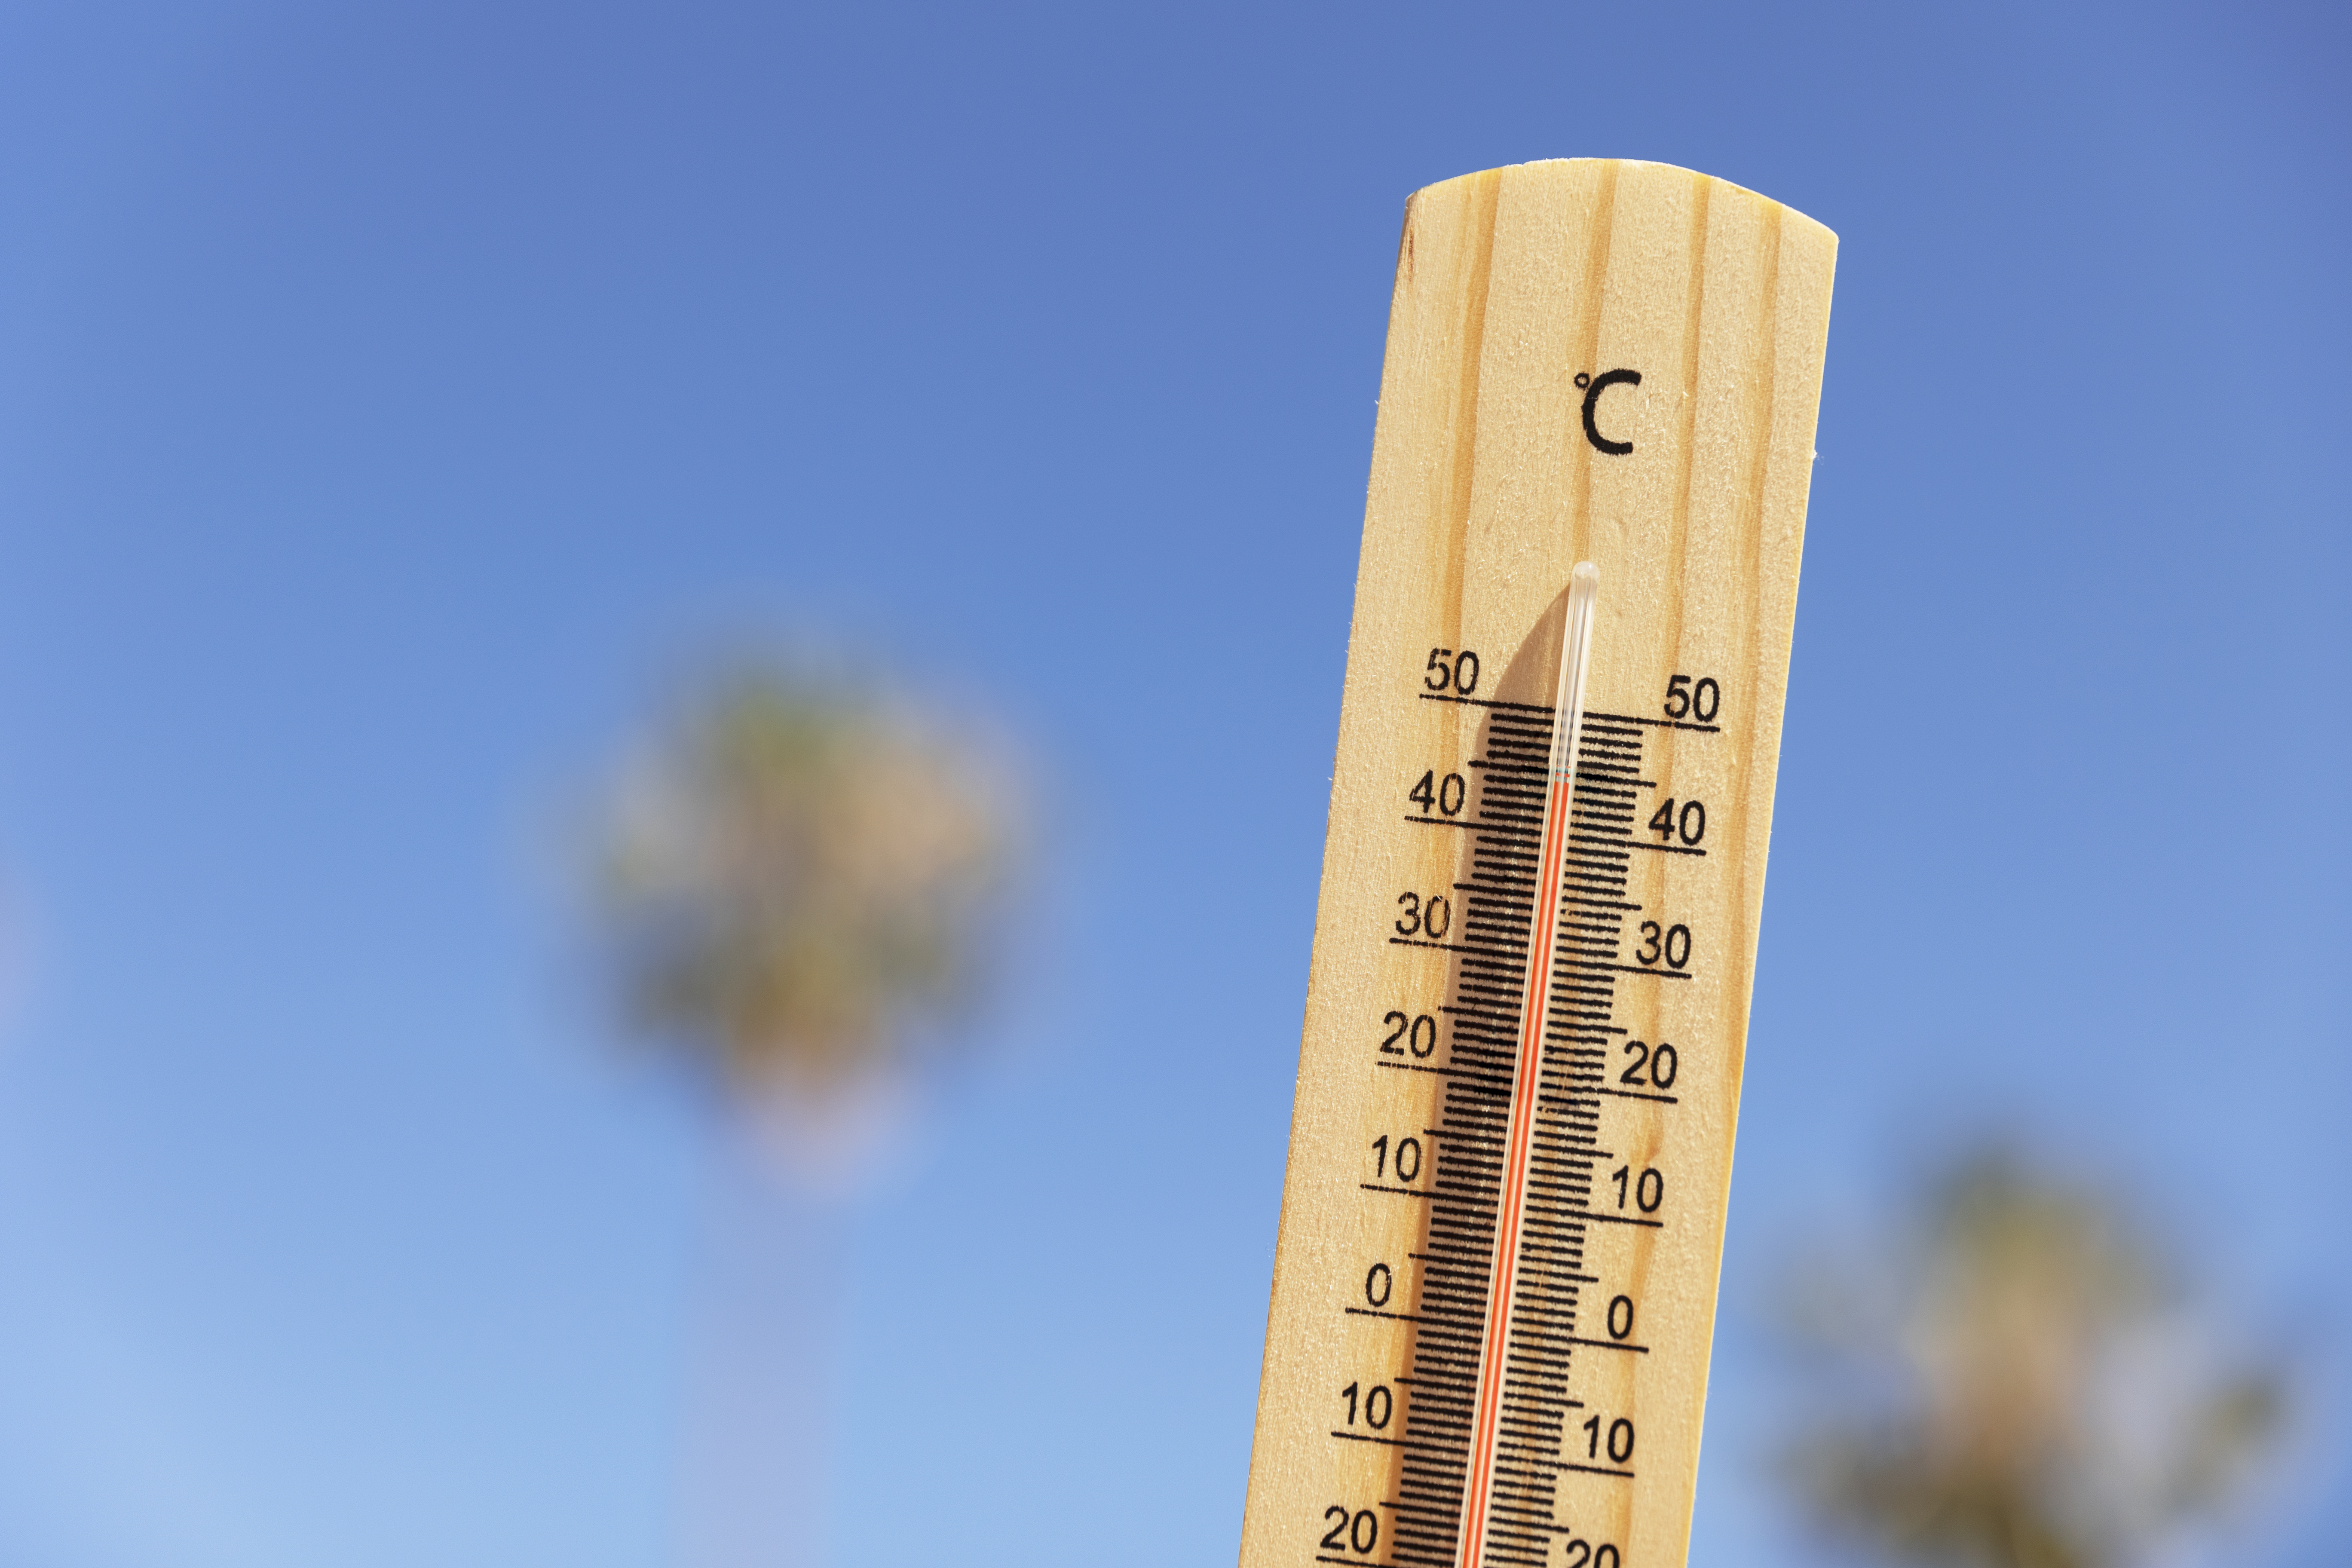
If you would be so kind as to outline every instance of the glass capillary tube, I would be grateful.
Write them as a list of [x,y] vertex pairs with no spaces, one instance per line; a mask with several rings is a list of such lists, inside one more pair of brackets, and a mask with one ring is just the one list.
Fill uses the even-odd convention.
[[1537,890],[1526,955],[1518,1047],[1505,1132],[1506,1153],[1486,1308],[1485,1332],[1475,1389],[1456,1562],[1457,1568],[1480,1568],[1486,1548],[1504,1403],[1512,1301],[1516,1289],[1554,964],[1557,955],[1564,867],[1599,574],[1596,564],[1584,561],[1574,567],[1565,605]]

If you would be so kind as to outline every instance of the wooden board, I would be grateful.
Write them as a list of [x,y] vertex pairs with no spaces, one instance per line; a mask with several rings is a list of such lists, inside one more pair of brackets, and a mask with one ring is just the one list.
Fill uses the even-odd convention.
[[1496,1106],[1509,1095],[1534,891],[1526,789],[1549,742],[1564,593],[1578,562],[1600,568],[1561,906],[1562,957],[1549,996],[1528,1234],[1511,1357],[1525,1371],[1485,1562],[1570,1568],[1679,1568],[1686,1551],[1836,244],[1820,224],[1732,184],[1662,164],[1574,159],[1484,172],[1425,188],[1408,203],[1391,307],[1241,1557],[1244,1568],[1298,1568],[1312,1563],[1454,1564],[1469,1401],[1494,1252]]

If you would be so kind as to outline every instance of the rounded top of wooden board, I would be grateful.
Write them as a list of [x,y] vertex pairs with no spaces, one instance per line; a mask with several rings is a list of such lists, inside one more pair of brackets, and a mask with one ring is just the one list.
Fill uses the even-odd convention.
[[1714,187],[1711,197],[1732,196],[1778,207],[1787,219],[1793,218],[1816,230],[1834,247],[1836,233],[1811,216],[1730,181],[1664,163],[1629,159],[1562,158],[1538,160],[1466,174],[1415,190],[1407,204],[1408,220],[1414,205],[1442,193],[1458,194],[1461,188],[1477,181],[1589,181],[1606,171],[1613,171],[1617,178],[1665,178],[1705,181]]

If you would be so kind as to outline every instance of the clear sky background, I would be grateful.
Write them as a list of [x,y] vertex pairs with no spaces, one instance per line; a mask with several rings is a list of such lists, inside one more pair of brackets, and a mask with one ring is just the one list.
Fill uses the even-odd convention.
[[698,658],[749,639],[840,649],[996,717],[1035,757],[1042,862],[981,1061],[948,1083],[916,1143],[841,1232],[832,1510],[842,1563],[1216,1563],[1236,1546],[1386,306],[1403,199],[1436,179],[1538,156],[1636,155],[1704,169],[1792,205],[1843,236],[1694,1564],[1814,1562],[1774,1500],[1771,1289],[1813,1236],[1884,1212],[1944,1150],[2000,1127],[2126,1185],[2252,1340],[2294,1347],[2306,1415],[2263,1518],[2227,1555],[2254,1568],[2340,1563],[2352,1516],[2347,523],[2352,523],[2352,31],[2340,6],[835,7],[469,4],[8,6],[0,32],[0,1562],[58,1568],[669,1563],[691,1560],[698,1371],[743,1181],[690,1095],[613,1047],[592,991],[565,867],[600,772]]

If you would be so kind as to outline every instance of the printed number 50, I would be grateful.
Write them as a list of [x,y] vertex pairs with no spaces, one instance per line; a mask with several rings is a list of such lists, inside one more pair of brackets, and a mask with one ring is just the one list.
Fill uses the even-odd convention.
[[1675,720],[1691,719],[1702,723],[1713,722],[1719,710],[1720,687],[1713,678],[1701,678],[1694,684],[1690,676],[1676,674],[1671,677],[1664,706],[1665,716]]
[[1469,696],[1475,689],[1479,679],[1480,662],[1475,651],[1433,647],[1425,666],[1424,686],[1432,692],[1453,690],[1463,696]]

